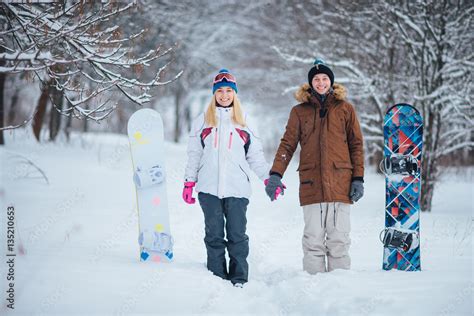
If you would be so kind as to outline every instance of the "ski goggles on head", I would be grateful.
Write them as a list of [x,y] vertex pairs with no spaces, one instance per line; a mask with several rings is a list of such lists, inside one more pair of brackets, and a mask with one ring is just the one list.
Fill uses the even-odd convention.
[[224,78],[227,82],[236,83],[236,79],[235,78],[232,74],[228,73],[219,73],[214,79],[214,84],[219,83],[224,81]]

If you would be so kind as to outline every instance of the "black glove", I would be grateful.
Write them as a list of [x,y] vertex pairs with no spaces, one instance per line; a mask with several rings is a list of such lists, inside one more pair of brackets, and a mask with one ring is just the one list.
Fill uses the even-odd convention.
[[[266,185],[265,189],[266,193],[272,201],[276,200],[276,199],[281,192],[282,196],[284,193],[284,189],[287,187],[281,182],[281,178],[279,175],[273,174],[267,179],[267,180],[265,184]],[[277,189],[280,188],[280,189],[277,195]]]
[[354,202],[357,202],[359,199],[363,197],[364,193],[364,189],[363,182],[359,180],[356,180],[351,183],[350,193],[349,195],[350,199]]

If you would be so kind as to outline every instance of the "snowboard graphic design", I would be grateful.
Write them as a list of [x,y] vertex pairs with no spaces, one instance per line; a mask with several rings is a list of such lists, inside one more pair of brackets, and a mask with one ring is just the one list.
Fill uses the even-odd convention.
[[162,118],[159,113],[151,109],[142,109],[135,112],[129,119],[127,128],[133,167],[133,180],[135,184],[139,224],[139,233],[138,240],[140,248],[140,261],[169,262],[173,260],[173,240],[170,230],[166,184],[165,154]]
[[422,137],[423,127],[422,118],[417,109],[408,104],[396,104],[387,110],[384,119],[383,131],[384,135],[384,157],[381,163],[381,169],[385,174],[386,180],[385,228],[381,234],[381,240],[384,244],[383,261],[383,270],[395,269],[407,271],[421,271],[420,254],[420,208],[421,174]]

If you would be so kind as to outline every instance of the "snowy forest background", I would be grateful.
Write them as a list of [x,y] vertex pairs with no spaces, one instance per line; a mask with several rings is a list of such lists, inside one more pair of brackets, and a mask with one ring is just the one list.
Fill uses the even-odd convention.
[[[0,1],[0,150],[1,172],[0,200],[2,204],[0,248],[7,252],[7,223],[15,223],[15,240],[15,310],[8,308],[6,299],[8,265],[0,263],[1,314],[79,314],[122,315],[138,313],[172,314],[353,315],[472,315],[472,264],[474,132],[473,80],[474,56],[474,2],[459,0],[374,1],[152,1]],[[234,289],[229,283],[212,276],[205,268],[204,223],[199,205],[186,205],[181,198],[188,128],[192,119],[210,103],[213,76],[223,67],[237,76],[239,95],[245,110],[257,118],[267,160],[272,160],[292,106],[296,104],[293,94],[307,79],[307,73],[316,57],[323,58],[335,72],[336,81],[345,85],[363,127],[366,156],[365,196],[351,207],[351,270],[310,276],[301,270],[301,237],[304,220],[298,201],[297,156],[293,159],[284,178],[287,193],[276,202],[270,202],[259,179],[251,175],[252,191],[248,212],[250,282],[242,289]],[[422,272],[382,271],[382,247],[378,236],[384,224],[385,179],[377,170],[382,153],[382,119],[386,109],[396,103],[411,103],[421,111],[424,121],[421,238]],[[175,260],[171,265],[150,265],[138,262],[137,212],[126,126],[131,114],[143,107],[155,108],[164,116],[168,196]],[[7,206],[15,207],[15,221],[6,220]],[[43,2],[31,5],[17,2]]]
[[69,135],[71,131],[102,131],[124,133],[128,117],[141,106],[152,107],[164,114],[167,139],[177,142],[185,140],[189,125],[194,116],[209,103],[212,76],[221,68],[228,68],[237,76],[240,93],[245,109],[260,119],[265,148],[269,158],[275,150],[291,107],[295,103],[292,94],[298,86],[306,81],[307,72],[316,57],[322,57],[335,71],[337,81],[349,87],[349,100],[356,106],[363,128],[368,162],[375,165],[380,161],[382,150],[382,118],[386,107],[396,103],[411,103],[421,110],[424,118],[424,137],[422,209],[430,212],[433,188],[444,165],[473,165],[473,116],[472,95],[473,45],[473,4],[469,1],[366,1],[354,3],[347,1],[245,1],[241,2],[163,1],[142,0],[128,3],[122,1],[98,2],[69,1],[55,5],[1,4],[0,84],[3,130],[31,124],[40,142],[56,141],[59,134]]

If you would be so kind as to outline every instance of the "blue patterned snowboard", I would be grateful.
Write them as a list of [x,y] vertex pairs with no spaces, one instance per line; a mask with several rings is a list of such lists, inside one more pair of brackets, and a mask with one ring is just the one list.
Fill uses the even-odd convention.
[[[396,104],[387,110],[384,119],[384,124],[383,128],[384,136],[384,158],[395,157],[412,157],[418,165],[418,169],[416,173],[403,175],[399,174],[386,175],[386,193],[385,216],[385,225],[386,229],[396,227],[397,229],[416,232],[419,239],[420,223],[421,167],[423,122],[420,114],[418,110],[409,104]],[[420,254],[420,247],[418,243],[417,248],[407,251],[386,247],[384,247],[383,258],[383,269],[388,270],[395,269],[407,271],[417,271],[421,270]]]

